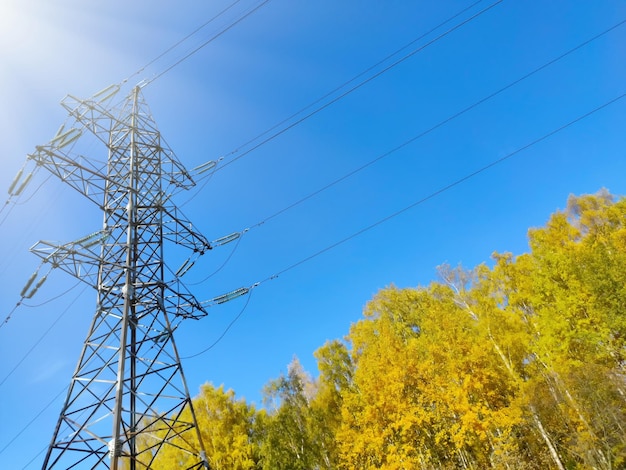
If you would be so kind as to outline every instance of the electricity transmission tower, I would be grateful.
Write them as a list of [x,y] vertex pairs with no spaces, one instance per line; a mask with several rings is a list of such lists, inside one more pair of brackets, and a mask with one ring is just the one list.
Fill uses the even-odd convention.
[[[103,229],[72,242],[61,244],[39,241],[30,250],[42,259],[42,265],[61,269],[94,287],[97,292],[96,309],[43,464],[43,469],[108,468],[115,470],[152,469],[157,454],[172,445],[182,456],[175,468],[205,469],[209,467],[173,334],[182,318],[199,318],[206,315],[205,307],[186,291],[179,278],[203,253],[212,248],[208,240],[194,229],[170,200],[172,195],[195,184],[191,176],[162,139],[138,86],[117,105],[111,105],[120,87],[112,86],[84,101],[68,95],[61,103],[71,117],[51,141],[28,156],[29,164],[49,171],[93,202],[103,211]],[[105,163],[73,154],[74,142],[89,132],[105,145],[108,155]],[[172,242],[189,250],[189,256],[176,273],[169,271],[164,261],[164,247]],[[20,193],[33,173],[24,176],[21,171],[11,187]],[[34,274],[22,294],[34,284],[35,291],[45,278],[36,283]]]

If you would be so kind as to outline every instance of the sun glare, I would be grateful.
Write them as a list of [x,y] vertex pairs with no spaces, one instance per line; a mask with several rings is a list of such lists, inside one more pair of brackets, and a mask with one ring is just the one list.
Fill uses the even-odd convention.
[[16,0],[3,0],[0,4],[0,60],[4,70],[3,76],[16,72],[15,67],[23,67],[30,64],[44,52],[45,47],[41,46],[47,43],[42,39],[50,36],[51,32],[49,27],[40,18],[33,2],[20,2]]
[[67,8],[40,0],[0,0],[0,124],[3,130],[3,141],[0,146],[3,155],[10,155],[20,148],[26,133],[34,131],[38,122],[50,115],[51,107],[58,107],[58,102],[66,93],[70,92],[70,80],[80,73],[76,66],[76,61],[81,59],[74,51],[84,43],[81,37],[77,37]]

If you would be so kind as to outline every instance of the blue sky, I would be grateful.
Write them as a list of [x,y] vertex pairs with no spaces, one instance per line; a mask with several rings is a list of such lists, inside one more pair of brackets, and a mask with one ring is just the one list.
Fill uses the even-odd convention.
[[[626,99],[620,100],[470,179],[355,237],[351,236],[551,132],[626,92],[626,25],[617,28],[467,112],[306,201],[256,226],[277,212],[417,136],[446,119],[626,19],[626,5],[618,1],[503,1],[250,153],[244,144],[363,72],[465,8],[465,13],[362,76],[367,79],[494,2],[324,1],[273,0],[144,88],[143,93],[164,138],[188,168],[222,156],[228,164],[203,186],[176,197],[185,214],[209,240],[252,227],[238,243],[211,251],[184,277],[201,301],[282,274],[253,290],[253,294],[212,309],[207,319],[184,322],[176,338],[182,356],[190,356],[210,346],[245,307],[242,316],[212,350],[182,363],[193,395],[205,381],[221,384],[260,406],[262,386],[284,371],[295,354],[315,374],[313,352],[327,340],[342,337],[361,316],[363,305],[380,289],[391,284],[403,287],[424,285],[436,279],[436,266],[445,263],[470,267],[489,260],[494,251],[526,252],[526,229],[544,224],[551,212],[565,206],[568,195],[595,192],[604,186],[617,195],[626,194]],[[67,116],[58,102],[68,93],[85,98],[132,75],[129,85],[159,74],[260,2],[242,0],[231,11],[136,76],[136,71],[230,4],[226,2],[111,1],[99,4],[67,0],[4,0],[0,5],[0,188],[8,188],[28,153],[49,140]],[[95,307],[95,293],[58,270],[28,304],[17,309],[0,332],[0,415],[0,447],[2,468],[22,468],[48,444],[63,399],[54,397],[68,384]],[[102,215],[66,185],[39,171],[16,206],[8,205],[0,215],[0,312],[4,319],[19,299],[19,292],[40,263],[27,249],[39,240],[70,241],[101,228]],[[107,158],[102,148],[86,148],[92,158]],[[348,86],[309,109],[314,110],[347,90]],[[208,281],[192,286],[226,262]],[[25,468],[41,466],[41,455]]]

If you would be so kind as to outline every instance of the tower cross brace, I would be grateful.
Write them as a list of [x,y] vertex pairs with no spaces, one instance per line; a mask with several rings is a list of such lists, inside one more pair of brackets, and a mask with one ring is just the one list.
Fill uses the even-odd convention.
[[[199,318],[207,314],[202,304],[182,288],[175,275],[169,281],[164,256],[165,241],[173,242],[190,250],[193,258],[212,248],[206,238],[197,232],[169,200],[176,191],[192,187],[195,182],[163,141],[138,86],[117,106],[108,106],[120,89],[112,85],[86,101],[67,96],[62,103],[70,115],[71,125],[62,127],[53,139],[28,156],[29,161],[58,177],[97,205],[103,211],[103,226],[101,230],[74,242],[59,244],[41,241],[30,250],[53,267],[58,267],[90,285],[98,292],[96,308],[43,464],[43,469],[102,468],[129,470],[159,468],[157,457],[167,446],[175,447],[181,456],[177,468],[208,469],[209,465],[173,333],[183,318]],[[89,159],[71,154],[72,145],[86,130],[104,143],[108,151],[106,164],[100,166]]]

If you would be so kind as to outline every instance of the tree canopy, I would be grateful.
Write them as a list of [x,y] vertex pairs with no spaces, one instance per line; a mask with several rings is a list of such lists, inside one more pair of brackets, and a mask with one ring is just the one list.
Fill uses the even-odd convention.
[[[345,338],[326,342],[316,353],[319,375],[314,379],[295,358],[284,375],[267,383],[265,409],[258,410],[235,398],[234,392],[206,384],[194,404],[212,468],[217,469],[470,469],[626,469],[626,199],[617,200],[604,190],[596,194],[569,198],[566,209],[553,214],[544,227],[530,229],[528,254],[494,253],[492,262],[469,269],[441,265],[438,280],[425,287],[408,288],[386,287],[367,303],[362,319],[351,326]],[[169,469],[177,457],[165,452],[156,458]]]

